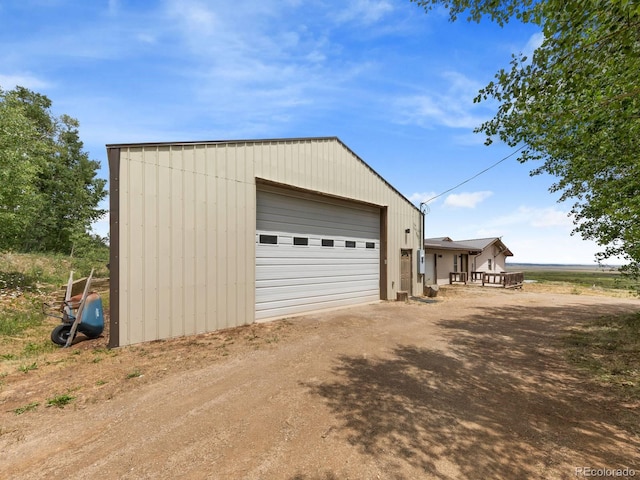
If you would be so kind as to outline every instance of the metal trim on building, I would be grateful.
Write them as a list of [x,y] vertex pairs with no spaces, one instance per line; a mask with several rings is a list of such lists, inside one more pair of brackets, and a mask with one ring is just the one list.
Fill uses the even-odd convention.
[[109,263],[110,279],[109,320],[109,339],[108,348],[114,348],[119,346],[119,310],[120,306],[119,297],[119,280],[120,276],[119,255],[119,238],[120,231],[119,227],[120,211],[120,148],[108,148],[107,155],[110,172],[109,176],[110,188],[110,259]]

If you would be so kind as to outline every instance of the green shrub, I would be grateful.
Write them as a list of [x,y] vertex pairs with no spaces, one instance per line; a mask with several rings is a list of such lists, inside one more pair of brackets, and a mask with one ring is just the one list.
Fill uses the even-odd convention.
[[62,394],[47,400],[47,406],[49,407],[54,406],[59,408],[63,408],[76,398],[68,394]]
[[13,410],[16,415],[20,415],[29,411],[35,410],[39,404],[38,402],[32,402],[28,404],[21,407],[19,407]]

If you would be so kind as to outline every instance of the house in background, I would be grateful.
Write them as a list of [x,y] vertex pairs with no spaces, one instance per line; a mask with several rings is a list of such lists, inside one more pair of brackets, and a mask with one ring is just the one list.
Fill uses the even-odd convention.
[[448,284],[452,278],[456,281],[481,280],[481,273],[502,273],[506,271],[506,257],[514,255],[498,237],[454,241],[448,237],[426,238],[424,242],[425,256],[425,285]]

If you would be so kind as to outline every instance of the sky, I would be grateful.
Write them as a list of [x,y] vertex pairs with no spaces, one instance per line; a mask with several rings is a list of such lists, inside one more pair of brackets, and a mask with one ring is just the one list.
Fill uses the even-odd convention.
[[[105,144],[120,143],[287,138],[336,136],[415,205],[439,196],[428,203],[425,236],[458,240],[499,236],[514,254],[511,263],[594,264],[598,245],[571,234],[570,203],[557,203],[560,194],[548,192],[555,179],[547,175],[529,176],[537,164],[519,164],[515,155],[473,179],[475,175],[513,153],[514,149],[498,142],[485,147],[483,135],[473,133],[474,128],[495,115],[497,104],[491,101],[474,104],[473,99],[501,68],[507,68],[512,54],[531,52],[542,40],[537,27],[513,22],[502,28],[489,22],[471,23],[462,18],[452,24],[445,9],[426,12],[407,0],[2,0],[0,8],[0,85],[6,91],[19,85],[50,97],[53,115],[69,114],[80,122],[80,137],[91,158],[101,162],[100,177],[109,178]],[[94,224],[94,232],[105,236],[108,231],[108,218]],[[441,195],[464,181],[464,185]]]

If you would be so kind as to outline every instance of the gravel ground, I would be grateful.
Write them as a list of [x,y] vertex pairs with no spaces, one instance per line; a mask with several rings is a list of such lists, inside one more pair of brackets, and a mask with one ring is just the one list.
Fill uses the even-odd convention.
[[[640,477],[639,405],[625,404],[566,362],[560,340],[575,325],[605,315],[640,310],[638,299],[487,288],[458,287],[443,289],[436,299],[406,303],[385,302],[294,318],[193,337],[106,350],[106,339],[79,341],[70,349],[60,350],[39,359],[35,369],[22,373],[17,363],[3,362],[0,392],[0,479],[156,479],[161,478],[236,479],[562,479],[578,478],[588,471],[575,469],[632,469]],[[65,395],[73,399],[63,408],[46,405],[48,401]]]

